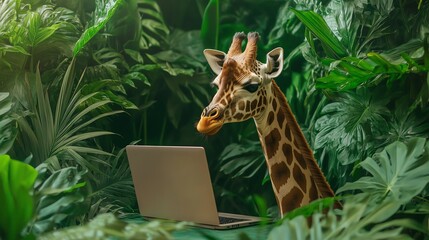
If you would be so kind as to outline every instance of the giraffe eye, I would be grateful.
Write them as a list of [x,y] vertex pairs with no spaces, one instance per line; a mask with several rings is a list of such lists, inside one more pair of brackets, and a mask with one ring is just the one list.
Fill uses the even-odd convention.
[[259,87],[259,84],[255,83],[251,83],[253,84],[248,84],[243,87],[246,90],[251,93],[253,93],[257,91]]

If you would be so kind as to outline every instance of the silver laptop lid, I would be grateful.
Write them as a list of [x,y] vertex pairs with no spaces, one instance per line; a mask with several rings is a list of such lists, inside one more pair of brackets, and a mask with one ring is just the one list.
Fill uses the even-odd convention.
[[140,212],[143,216],[184,221],[190,221],[198,223],[215,225],[219,224],[218,214],[217,210],[207,163],[205,152],[202,147],[153,146],[129,145],[126,149],[136,193]]

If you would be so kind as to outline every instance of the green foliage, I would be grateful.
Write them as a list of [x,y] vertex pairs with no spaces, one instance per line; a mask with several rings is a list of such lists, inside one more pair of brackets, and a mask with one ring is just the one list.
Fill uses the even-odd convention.
[[58,231],[56,231],[40,236],[39,240],[60,239],[105,239],[109,238],[128,239],[172,239],[171,232],[175,230],[183,229],[185,225],[184,223],[173,223],[154,221],[147,223],[138,224],[134,223],[127,223],[117,219],[113,214],[101,214],[86,225],[71,227]]
[[117,214],[125,214],[133,211],[136,203],[134,186],[133,184],[129,167],[125,152],[125,147],[112,156],[105,160],[107,164],[100,165],[100,173],[94,173],[92,177],[88,179],[88,186],[89,190],[85,200],[90,202],[90,211],[86,215],[87,219],[93,219],[97,214],[105,212],[111,212]]
[[123,2],[123,0],[106,0],[108,1],[100,0],[96,0],[95,3],[96,7],[94,13],[94,18],[92,19],[93,25],[87,28],[77,42],[73,50],[73,55],[76,56],[87,43],[104,27],[109,20],[114,15],[118,8]]
[[39,176],[34,187],[36,201],[35,206],[37,215],[35,216],[30,224],[30,228],[33,233],[37,235],[61,227],[68,226],[73,223],[73,218],[82,214],[83,209],[79,210],[82,206],[85,199],[80,190],[86,183],[82,181],[85,171],[80,171],[75,167],[66,167],[56,171],[51,174],[50,173],[46,164],[38,165]]
[[355,182],[346,184],[337,191],[339,192],[357,190],[367,193],[374,199],[373,201],[390,200],[392,199],[400,203],[406,203],[420,193],[429,182],[429,174],[427,170],[429,167],[429,144],[425,138],[414,138],[405,143],[399,142],[395,142],[389,145],[381,152],[377,153],[360,163],[360,166],[368,172],[371,176],[364,176]]
[[90,112],[110,103],[109,100],[102,101],[85,106],[88,99],[97,94],[96,92],[88,95],[82,95],[78,84],[74,85],[74,59],[70,64],[64,76],[54,111],[51,110],[49,93],[43,90],[39,72],[37,71],[34,81],[35,89],[29,89],[28,96],[36,95],[34,101],[29,101],[30,105],[26,106],[31,113],[27,118],[22,118],[18,119],[18,123],[21,133],[19,140],[22,145],[24,153],[32,153],[34,157],[34,164],[39,164],[48,159],[52,165],[53,168],[57,170],[61,168],[59,154],[67,153],[79,164],[94,171],[98,171],[98,168],[92,163],[85,160],[81,154],[97,154],[108,155],[108,153],[94,148],[82,146],[83,141],[96,137],[111,134],[109,131],[84,131],[88,126],[99,119],[119,113],[121,111],[113,111],[101,114],[91,118],[86,118]]
[[219,158],[221,163],[220,171],[231,178],[235,178],[239,177],[244,178],[256,178],[258,171],[260,176],[261,170],[264,174],[266,172],[265,163],[265,159],[261,149],[260,141],[243,141],[241,144],[233,143],[227,146],[221,154]]
[[384,117],[388,114],[388,110],[385,105],[389,101],[388,96],[381,98],[373,97],[377,94],[381,96],[381,92],[372,93],[363,89],[355,93],[349,92],[338,95],[336,101],[328,104],[322,109],[321,116],[317,121],[315,126],[317,131],[315,142],[316,150],[322,147],[335,151],[338,155],[338,160],[344,165],[352,163],[361,159],[365,155],[374,151],[376,146],[376,139],[371,139],[376,134],[380,132],[386,125],[386,121]]
[[[324,19],[319,15],[311,11],[299,11],[292,9],[292,10],[303,23],[311,32],[313,34],[319,38],[322,43],[322,47],[329,57],[339,57],[347,55],[347,52],[345,48],[342,44],[330,29]],[[310,42],[312,41],[311,36],[306,37]]]
[[0,154],[6,154],[10,149],[14,143],[17,132],[14,119],[11,115],[13,104],[10,100],[10,94],[6,92],[0,92],[0,133],[1,131],[0,138]]
[[21,4],[21,1],[9,0],[5,0],[0,3],[0,26],[0,64],[0,69],[6,70],[6,69],[18,71],[23,70],[33,70],[40,60],[43,67],[47,67],[48,64],[57,63],[58,56],[71,56],[71,48],[77,38],[77,34],[80,30],[81,25],[76,15],[67,9],[56,7],[47,3],[34,9],[28,8],[26,4]]
[[360,202],[349,198],[346,201],[341,211],[330,210],[327,214],[319,213],[313,214],[311,227],[308,226],[305,216],[299,216],[291,220],[287,220],[283,221],[282,225],[274,228],[267,239],[318,239],[322,240],[337,239],[414,239],[402,231],[405,229],[412,229],[427,233],[427,231],[417,222],[411,219],[404,218],[400,219],[388,220],[398,209],[400,205],[394,201],[384,203],[375,207],[369,203],[368,199],[364,199]]
[[29,165],[16,160],[11,159],[8,155],[0,155],[0,203],[3,209],[0,218],[0,238],[13,240],[16,239],[24,239],[23,231],[25,227],[34,214],[34,209],[32,191],[34,183],[38,174],[36,170]]
[[428,71],[425,67],[419,65],[407,55],[402,56],[409,61],[405,63],[395,64],[390,63],[387,59],[376,53],[367,53],[367,59],[361,59],[353,57],[347,57],[338,61],[326,60],[324,64],[329,64],[331,69],[328,76],[317,79],[316,87],[321,88],[328,88],[336,90],[346,90],[353,89],[364,84],[371,85],[375,85],[387,78],[388,84],[394,84],[391,82],[401,80],[404,74],[424,72]]
[[201,37],[205,47],[209,48],[216,49],[218,48],[219,32],[219,12],[220,10],[219,5],[219,1],[217,0],[210,0],[205,9],[204,14],[202,21],[201,32]]

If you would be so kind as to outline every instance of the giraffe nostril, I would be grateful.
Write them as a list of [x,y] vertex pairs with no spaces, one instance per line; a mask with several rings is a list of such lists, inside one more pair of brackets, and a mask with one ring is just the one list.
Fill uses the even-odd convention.
[[211,112],[210,110],[209,116],[212,117],[216,117],[218,114],[218,110],[215,108],[214,110],[213,108]]

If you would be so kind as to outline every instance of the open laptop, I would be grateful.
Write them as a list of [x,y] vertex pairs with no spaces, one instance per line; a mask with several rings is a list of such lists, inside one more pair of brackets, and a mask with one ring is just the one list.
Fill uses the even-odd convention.
[[204,148],[200,147],[156,146],[128,145],[126,148],[136,194],[140,213],[143,217],[195,222],[199,226],[216,229],[226,229],[255,224],[261,221],[261,218],[236,214],[218,213],[216,205]]

